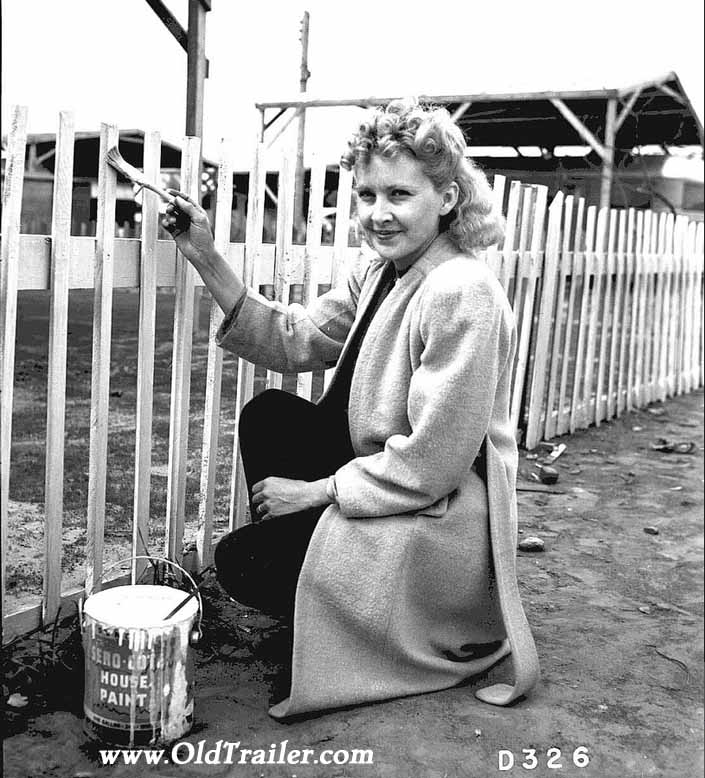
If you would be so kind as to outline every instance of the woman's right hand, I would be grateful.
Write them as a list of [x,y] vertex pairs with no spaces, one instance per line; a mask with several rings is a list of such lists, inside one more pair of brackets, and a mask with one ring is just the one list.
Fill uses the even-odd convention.
[[198,268],[203,266],[215,252],[215,248],[211,226],[207,213],[200,204],[184,193],[174,189],[167,189],[169,193],[175,196],[175,203],[167,205],[165,215],[162,220],[162,225],[173,237],[180,252]]

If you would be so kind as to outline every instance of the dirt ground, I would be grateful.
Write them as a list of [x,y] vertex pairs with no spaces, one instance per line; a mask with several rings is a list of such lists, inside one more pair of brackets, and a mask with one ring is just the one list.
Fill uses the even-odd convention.
[[[213,626],[196,652],[195,725],[184,741],[210,749],[220,740],[239,741],[242,748],[268,750],[286,740],[289,749],[373,749],[373,765],[179,764],[101,766],[83,733],[78,686],[65,708],[29,717],[5,743],[5,775],[11,778],[49,776],[80,778],[96,776],[225,776],[327,778],[362,775],[383,778],[487,778],[491,776],[580,776],[586,778],[628,778],[639,776],[686,778],[703,774],[703,391],[697,391],[560,439],[568,448],[556,464],[560,477],[555,493],[519,492],[521,537],[538,536],[545,541],[545,552],[519,552],[518,569],[522,594],[542,662],[543,677],[535,693],[506,710],[485,705],[473,697],[475,688],[511,677],[511,661],[502,662],[485,677],[446,691],[329,713],[283,725],[267,717],[267,703],[281,681],[281,662],[286,650],[287,632],[275,623],[211,594],[207,616]],[[696,443],[691,453],[663,452],[650,447],[660,439]],[[530,484],[534,461],[522,454],[520,487]],[[590,762],[582,767],[578,751],[581,746]]]

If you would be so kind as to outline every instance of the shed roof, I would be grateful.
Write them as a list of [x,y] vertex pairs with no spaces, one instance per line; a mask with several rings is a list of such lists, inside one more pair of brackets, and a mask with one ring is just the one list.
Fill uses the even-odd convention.
[[[676,73],[669,73],[637,84],[593,89],[496,93],[419,95],[419,101],[445,105],[461,127],[471,146],[534,146],[547,147],[585,145],[585,139],[560,111],[555,101],[561,101],[593,136],[600,138],[604,136],[608,100],[616,98],[618,128],[615,145],[624,150],[651,144],[673,146],[704,145],[703,127]],[[256,103],[259,110],[331,106],[368,106],[385,104],[396,96],[350,98],[308,98]]]
[[[74,177],[96,178],[98,173],[98,163],[100,140],[100,131],[76,131],[75,136],[74,169]],[[140,169],[143,165],[143,152],[145,131],[136,129],[119,130],[119,147],[124,160]],[[56,133],[36,133],[27,135],[28,154],[30,145],[34,145],[37,158],[42,167],[53,173],[54,167],[56,139]],[[178,145],[162,139],[161,144],[161,169],[178,170],[181,164],[181,150]],[[204,165],[213,167],[215,163],[204,158]]]

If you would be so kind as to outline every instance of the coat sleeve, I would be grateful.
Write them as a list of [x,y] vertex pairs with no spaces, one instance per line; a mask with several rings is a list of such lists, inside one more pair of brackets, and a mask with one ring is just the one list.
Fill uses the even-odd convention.
[[245,297],[225,319],[216,334],[216,342],[224,348],[251,362],[282,373],[291,373],[329,368],[335,364],[354,321],[360,292],[370,266],[370,260],[361,256],[352,264],[346,283],[334,288],[317,298],[306,308],[298,304],[285,305],[271,301],[249,288]]
[[513,333],[513,317],[502,288],[483,265],[480,270],[473,268],[460,280],[450,267],[430,275],[412,313],[411,357],[413,370],[408,391],[407,411],[411,433],[391,435],[380,452],[355,458],[335,473],[339,509],[347,517],[382,516],[419,511],[453,492],[463,482],[479,451],[492,417],[500,377],[509,367]]

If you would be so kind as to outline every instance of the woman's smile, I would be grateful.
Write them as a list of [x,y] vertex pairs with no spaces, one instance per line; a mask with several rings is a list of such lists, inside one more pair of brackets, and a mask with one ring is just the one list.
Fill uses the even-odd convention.
[[382,258],[393,261],[399,272],[407,269],[423,254],[439,233],[440,216],[450,211],[454,205],[457,195],[455,190],[441,192],[437,191],[418,160],[408,154],[401,153],[393,157],[387,157],[374,153],[366,163],[358,165],[355,170],[358,217],[368,243]]

